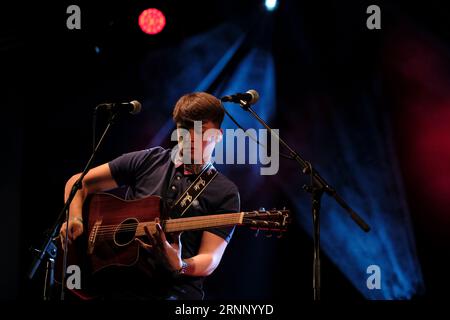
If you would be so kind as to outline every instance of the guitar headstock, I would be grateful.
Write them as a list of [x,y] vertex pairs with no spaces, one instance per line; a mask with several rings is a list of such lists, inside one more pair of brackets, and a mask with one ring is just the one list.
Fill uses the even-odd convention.
[[257,236],[259,231],[278,232],[281,234],[286,231],[291,221],[290,215],[290,211],[286,209],[280,209],[282,210],[275,209],[269,210],[261,209],[244,213],[243,222],[242,224],[247,226],[252,229],[257,230]]

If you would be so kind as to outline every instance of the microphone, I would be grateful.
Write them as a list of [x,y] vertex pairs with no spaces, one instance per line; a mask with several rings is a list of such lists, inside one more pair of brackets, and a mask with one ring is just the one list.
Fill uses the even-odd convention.
[[221,98],[221,101],[224,102],[244,103],[249,104],[255,104],[259,99],[259,95],[257,91],[252,89],[250,90],[249,90],[245,93],[237,93],[232,95],[228,95]]
[[99,104],[96,108],[96,109],[100,107],[106,108],[107,110],[111,110],[115,112],[121,111],[131,113],[129,114],[135,115],[141,112],[142,106],[140,102],[136,100],[134,100],[130,102],[116,103],[105,103]]

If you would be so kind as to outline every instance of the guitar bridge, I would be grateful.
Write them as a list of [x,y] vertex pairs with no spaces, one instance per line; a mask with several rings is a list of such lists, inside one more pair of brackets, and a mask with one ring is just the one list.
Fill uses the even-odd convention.
[[87,250],[88,254],[92,254],[94,250],[95,244],[97,237],[98,230],[102,222],[102,220],[97,220],[94,224],[94,225],[89,235],[88,240]]

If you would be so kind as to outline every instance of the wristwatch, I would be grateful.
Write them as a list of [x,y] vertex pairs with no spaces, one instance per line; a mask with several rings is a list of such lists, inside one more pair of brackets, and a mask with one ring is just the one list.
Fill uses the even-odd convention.
[[72,217],[71,216],[70,221],[76,220],[82,223],[83,223],[83,219],[80,217]]
[[183,260],[182,261],[182,267],[181,265],[180,269],[176,270],[176,274],[178,275],[185,274],[185,271],[186,273],[188,267],[188,263]]

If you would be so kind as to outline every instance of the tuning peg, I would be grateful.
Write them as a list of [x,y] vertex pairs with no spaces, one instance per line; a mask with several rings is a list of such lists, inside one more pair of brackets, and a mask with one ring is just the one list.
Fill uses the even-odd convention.
[[255,237],[258,237],[260,229],[258,228],[257,230],[256,228]]

